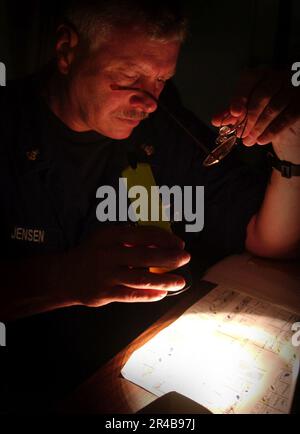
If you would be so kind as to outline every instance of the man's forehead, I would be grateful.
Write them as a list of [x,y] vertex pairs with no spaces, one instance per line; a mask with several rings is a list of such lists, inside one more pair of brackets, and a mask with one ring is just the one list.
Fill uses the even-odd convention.
[[150,73],[159,69],[166,71],[169,74],[174,74],[178,56],[181,45],[179,41],[171,41],[163,42],[149,39],[146,35],[135,31],[129,32],[126,34],[117,32],[108,42],[104,44],[100,50],[99,54],[100,58],[104,54],[108,65],[111,66],[119,67],[125,66],[133,68],[139,68],[146,73]]

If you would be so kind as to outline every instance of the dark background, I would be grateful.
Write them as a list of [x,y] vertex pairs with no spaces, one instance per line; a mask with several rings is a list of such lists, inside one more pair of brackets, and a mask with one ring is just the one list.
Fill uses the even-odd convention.
[[[234,89],[235,84],[244,67],[275,63],[292,63],[300,60],[300,3],[296,0],[231,0],[227,1],[215,0],[184,1],[190,21],[190,36],[182,51],[176,82],[186,106],[190,108],[202,119],[208,123],[212,114],[226,104]],[[21,2],[14,0],[0,0],[0,61],[5,63],[7,68],[7,79],[18,77],[35,71],[49,59],[53,45],[53,38],[56,22],[55,16],[60,12],[63,1],[28,0]]]
[[[226,1],[216,0],[200,0],[196,2],[185,1],[187,13],[190,19],[190,36],[183,49],[178,68],[176,83],[186,106],[191,109],[208,124],[213,113],[224,107],[232,94],[239,75],[245,67],[274,64],[291,64],[300,60],[300,2],[296,0],[230,0]],[[55,17],[60,13],[62,1],[55,0],[51,2],[39,0],[26,0],[22,2],[14,0],[0,0],[0,62],[5,63],[7,70],[7,79],[14,79],[34,72],[47,62],[53,53],[54,33],[57,22]],[[71,333],[80,335],[80,330],[73,331],[73,323]],[[111,333],[120,334],[116,324],[116,329]],[[88,376],[85,371],[82,376]]]

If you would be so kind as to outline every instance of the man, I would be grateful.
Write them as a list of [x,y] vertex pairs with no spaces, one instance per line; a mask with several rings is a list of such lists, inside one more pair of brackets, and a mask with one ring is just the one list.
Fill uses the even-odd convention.
[[[179,52],[186,30],[185,22],[176,3],[168,1],[152,5],[148,1],[117,1],[81,3],[67,13],[67,20],[58,28],[56,44],[56,64],[44,77],[13,84],[4,89],[1,99],[2,120],[1,129],[3,136],[1,140],[3,197],[2,229],[1,298],[0,319],[11,322],[11,341],[20,356],[20,350],[13,341],[20,343],[20,327],[24,339],[56,345],[46,353],[65,351],[64,344],[58,344],[59,334],[64,334],[68,346],[73,332],[77,334],[69,354],[89,363],[80,344],[92,333],[90,318],[103,318],[119,326],[114,331],[101,323],[101,333],[105,330],[108,347],[121,334],[124,322],[136,332],[136,323],[131,321],[143,310],[140,304],[129,310],[122,304],[116,313],[113,302],[131,303],[159,301],[166,297],[167,293],[184,287],[186,281],[175,271],[190,261],[182,237],[202,260],[212,261],[245,248],[257,255],[276,258],[293,257],[299,253],[300,229],[300,177],[286,178],[275,168],[266,188],[267,171],[260,176],[238,162],[234,154],[218,166],[204,169],[202,163],[204,156],[186,133],[175,125],[167,114],[158,109],[157,102],[163,90],[167,102],[170,89],[166,84],[174,75]],[[148,159],[158,185],[205,185],[206,220],[205,229],[194,238],[179,230],[181,238],[155,228],[139,228],[126,225],[100,225],[96,218],[96,189],[102,185],[114,185],[129,162],[128,156],[134,151],[139,158],[145,144],[154,149]],[[243,138],[245,146],[272,142],[277,158],[300,165],[300,120],[296,96],[282,75],[264,71],[246,76],[226,116],[228,123],[240,122],[248,109],[248,123]],[[208,146],[213,144],[213,137],[194,116],[182,107],[176,95],[171,92],[172,110],[199,139]],[[169,274],[150,274],[149,267],[159,267],[176,270]],[[71,365],[58,356],[56,369],[67,370]],[[46,356],[40,362],[41,376],[48,361]],[[224,118],[224,112],[213,120],[218,127]],[[102,308],[98,311],[82,310],[80,306]],[[149,314],[157,308],[152,307],[145,310]],[[50,378],[60,376],[55,370]],[[11,396],[13,407],[17,396]],[[29,320],[14,321],[25,317]]]

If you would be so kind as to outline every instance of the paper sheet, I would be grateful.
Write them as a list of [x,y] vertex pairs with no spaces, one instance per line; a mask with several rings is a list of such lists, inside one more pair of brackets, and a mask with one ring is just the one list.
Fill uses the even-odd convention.
[[299,368],[300,348],[292,346],[292,324],[300,320],[296,315],[271,304],[234,291],[224,285],[220,285],[186,311],[180,318],[163,330],[133,354],[122,370],[122,376],[158,396],[162,395],[170,391],[176,391],[190,398],[204,406],[214,413],[286,413],[290,411]]

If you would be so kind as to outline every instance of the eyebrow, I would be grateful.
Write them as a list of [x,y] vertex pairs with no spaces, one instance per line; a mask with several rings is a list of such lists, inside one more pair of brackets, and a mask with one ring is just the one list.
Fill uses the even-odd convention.
[[[120,69],[126,68],[130,68],[135,69],[141,71],[146,75],[150,75],[149,73],[150,67],[147,71],[147,68],[141,66],[141,65],[129,62],[127,63],[125,63],[121,66],[120,64]],[[171,78],[176,75],[176,70],[172,70],[171,72],[165,75],[163,76],[167,78]]]

